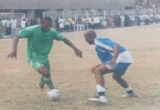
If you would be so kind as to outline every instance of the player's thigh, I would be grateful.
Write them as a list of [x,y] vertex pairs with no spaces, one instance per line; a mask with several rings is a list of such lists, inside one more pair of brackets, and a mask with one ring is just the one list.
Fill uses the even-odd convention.
[[44,67],[46,67],[50,72],[50,62],[48,61],[44,63]]
[[43,67],[38,68],[37,72],[38,72],[44,76],[51,74],[50,73],[48,69],[46,67],[42,66]]
[[112,71],[110,69],[105,66],[107,65],[102,64],[93,70],[95,71],[93,72],[98,72],[102,74],[110,73]]
[[[28,61],[28,62],[33,69],[37,71],[38,71],[38,69],[43,68],[48,69],[46,70],[50,71],[50,63],[48,62],[43,63],[39,62],[32,61]],[[43,69],[41,69],[41,70],[42,70]]]
[[90,70],[93,72],[95,72],[93,71],[101,65],[103,64],[99,64],[95,66]]
[[117,64],[116,68],[115,68],[111,70],[114,74],[112,75],[116,76],[119,76],[120,77],[125,74],[126,71],[131,64],[132,63],[121,63],[121,62]]

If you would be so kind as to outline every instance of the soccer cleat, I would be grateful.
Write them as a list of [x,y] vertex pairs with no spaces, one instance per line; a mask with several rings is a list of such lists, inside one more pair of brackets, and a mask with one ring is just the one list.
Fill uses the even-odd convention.
[[135,93],[129,94],[128,93],[121,96],[122,97],[138,97]]
[[104,96],[103,98],[98,96],[97,96],[93,98],[89,98],[89,101],[91,101],[103,103],[107,103],[107,100]]
[[45,88],[41,88],[38,83],[36,86],[37,90],[38,88],[42,93],[47,94],[47,92]]

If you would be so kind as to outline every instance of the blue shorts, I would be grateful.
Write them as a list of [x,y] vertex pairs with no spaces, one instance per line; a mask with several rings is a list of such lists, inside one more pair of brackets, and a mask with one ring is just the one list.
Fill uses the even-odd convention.
[[[130,65],[132,63],[125,63],[119,62],[116,67],[117,68],[111,69],[110,68],[111,71],[119,74],[124,75],[127,69]],[[108,68],[108,64],[109,63],[105,64]]]

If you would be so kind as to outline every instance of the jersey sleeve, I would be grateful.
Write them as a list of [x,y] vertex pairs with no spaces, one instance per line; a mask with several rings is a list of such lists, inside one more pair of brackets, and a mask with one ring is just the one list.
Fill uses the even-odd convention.
[[95,45],[103,50],[113,51],[114,47],[118,44],[117,43],[109,39],[105,38],[97,38],[95,41]]
[[29,28],[23,29],[18,32],[19,37],[22,38],[29,38],[32,34],[32,30],[29,26]]
[[53,40],[56,39],[54,40],[61,41],[65,39],[65,38],[62,34],[54,30],[53,29],[54,33],[53,36]]

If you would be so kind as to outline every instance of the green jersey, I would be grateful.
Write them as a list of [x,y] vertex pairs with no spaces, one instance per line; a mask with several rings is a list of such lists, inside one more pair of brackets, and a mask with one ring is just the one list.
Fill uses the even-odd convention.
[[53,40],[57,40],[59,41],[64,40],[65,37],[63,35],[52,29],[51,28],[48,32],[44,32],[41,30],[41,26],[37,25],[33,26],[32,26],[22,30],[18,32],[19,37],[22,38],[27,38],[27,60],[35,61],[40,62],[44,62],[48,61],[48,55],[50,52],[53,44]]

